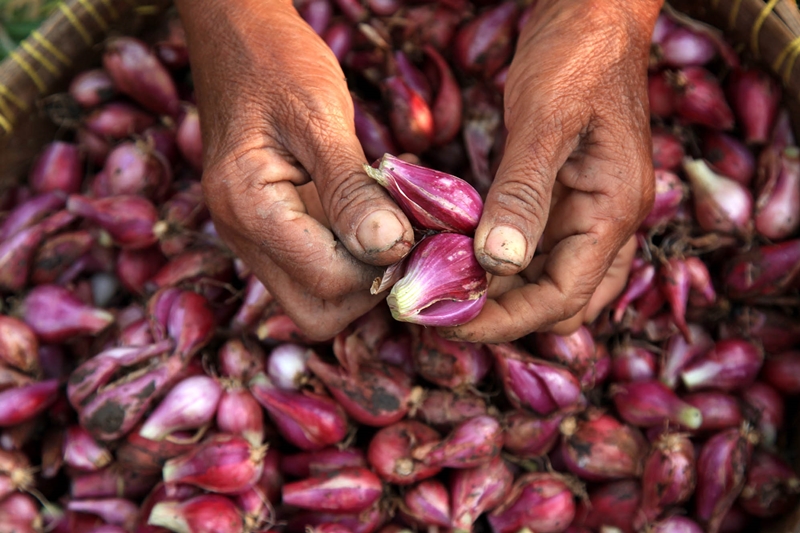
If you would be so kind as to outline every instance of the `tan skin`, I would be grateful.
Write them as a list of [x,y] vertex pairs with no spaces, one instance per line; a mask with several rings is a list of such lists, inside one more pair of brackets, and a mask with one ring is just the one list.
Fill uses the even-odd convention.
[[[217,229],[233,251],[248,263],[299,326],[315,339],[329,338],[386,297],[369,295],[368,288],[383,267],[403,258],[413,244],[413,232],[406,218],[382,188],[361,171],[366,159],[354,132],[352,103],[341,68],[323,41],[303,22],[288,0],[177,0],[187,33],[204,136],[205,162],[203,185]],[[492,277],[488,302],[476,320],[440,332],[452,338],[480,342],[508,341],[545,328],[564,334],[591,320],[623,289],[635,245],[630,236],[652,206],[653,182],[646,90],[647,52],[661,0],[539,0],[532,20],[522,32],[508,78],[505,97],[508,140],[505,155],[489,194],[475,240],[475,255]]]

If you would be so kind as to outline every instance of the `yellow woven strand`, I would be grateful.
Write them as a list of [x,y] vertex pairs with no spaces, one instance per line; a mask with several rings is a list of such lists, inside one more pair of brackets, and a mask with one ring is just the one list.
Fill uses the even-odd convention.
[[5,117],[1,115],[0,116],[0,126],[4,129],[6,133],[11,133],[13,130],[13,124]]
[[47,86],[32,66],[15,50],[9,53],[9,55],[28,75],[30,77],[41,93],[45,93],[47,90]]
[[786,59],[792,52],[796,47],[800,46],[800,36],[797,36],[781,51],[775,59],[772,64],[772,68],[775,73],[779,72],[783,64]]
[[9,99],[13,104],[23,111],[28,111],[28,105],[11,92],[4,84],[0,84],[0,95],[2,95]]
[[729,30],[733,30],[735,28],[735,24],[738,17],[739,11],[743,0],[734,0],[733,4],[730,11],[729,18]]
[[770,0],[761,11],[751,29],[751,49],[756,58],[760,56],[758,38],[762,26],[780,0]]
[[91,3],[87,0],[77,0],[92,17],[96,21],[103,31],[108,31],[108,23],[104,20],[100,14]]
[[82,37],[84,41],[87,45],[92,45],[92,39],[91,35],[85,27],[77,17],[72,11],[69,6],[62,2],[59,6],[60,9]]
[[20,46],[30,55],[37,60],[38,60],[43,67],[56,77],[60,77],[60,72],[57,67],[46,58],[37,50],[26,40],[21,42]]
[[71,66],[72,62],[68,57],[59,50],[37,30],[34,30],[31,35],[35,40],[53,56],[57,59],[63,64],[67,66]]
[[0,96],[0,112],[5,115],[12,117],[14,117],[15,114],[2,96]]
[[115,8],[111,2],[111,0],[101,0],[102,2],[106,7],[110,14],[113,19],[117,19],[119,17],[119,13]]
[[158,6],[154,5],[142,5],[135,8],[136,13],[140,15],[150,15],[155,14],[159,12]]
[[788,86],[790,81],[795,61],[800,53],[800,37],[796,37],[788,47],[789,51],[785,60],[785,63],[782,65],[783,77],[784,86]]

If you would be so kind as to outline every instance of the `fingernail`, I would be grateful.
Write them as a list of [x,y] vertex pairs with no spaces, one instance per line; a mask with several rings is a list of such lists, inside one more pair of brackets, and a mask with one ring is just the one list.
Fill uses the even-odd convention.
[[504,226],[498,226],[491,230],[484,244],[483,251],[490,259],[502,264],[512,264],[516,266],[521,267],[526,256],[527,243],[525,238],[521,232],[515,228]]
[[403,239],[405,228],[395,214],[387,210],[380,210],[372,213],[362,221],[356,233],[356,236],[363,249],[368,253],[378,253],[391,249],[395,244]]

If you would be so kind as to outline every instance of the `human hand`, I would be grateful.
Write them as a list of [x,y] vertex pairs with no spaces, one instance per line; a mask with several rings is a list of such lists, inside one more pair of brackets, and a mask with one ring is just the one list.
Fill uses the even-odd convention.
[[650,38],[661,4],[660,0],[539,0],[530,21],[522,31],[508,75],[505,97],[505,123],[509,133],[505,153],[485,203],[483,215],[475,236],[475,254],[485,269],[493,275],[489,298],[480,315],[465,325],[441,330],[446,337],[470,341],[495,342],[514,340],[537,330],[550,329],[563,334],[577,328],[583,320],[592,319],[624,286],[635,245],[627,245],[614,269],[608,271],[618,254],[650,209],[653,197],[653,174],[646,85]]
[[[236,255],[242,258],[273,294],[293,320],[312,338],[328,339],[381,301],[386,295],[372,296],[368,289],[381,270],[372,265],[392,264],[408,253],[415,239],[409,222],[383,189],[362,171],[366,160],[354,130],[352,101],[343,74],[332,52],[285,0],[244,0],[233,2],[206,0],[177,0],[192,54],[192,70],[203,128],[204,158],[203,190],[217,230]],[[309,213],[306,199],[320,199],[326,225]]]

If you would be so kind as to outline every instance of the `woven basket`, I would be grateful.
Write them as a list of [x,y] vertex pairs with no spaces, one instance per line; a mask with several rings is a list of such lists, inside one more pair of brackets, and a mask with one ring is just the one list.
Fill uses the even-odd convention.
[[[19,181],[42,145],[57,136],[57,128],[43,111],[41,103],[46,96],[63,90],[73,74],[99,61],[102,40],[111,32],[142,33],[170,7],[171,0],[67,0],[58,5],[52,16],[0,65],[0,190]],[[800,13],[796,0],[670,0],[667,9],[673,9],[714,26],[722,31],[754,59],[776,74],[783,81],[785,102],[793,114],[795,129],[800,130]],[[800,533],[800,506],[779,523],[759,530],[770,533]],[[796,453],[795,468],[800,471],[800,453]],[[796,446],[800,439],[799,434],[792,441]]]

